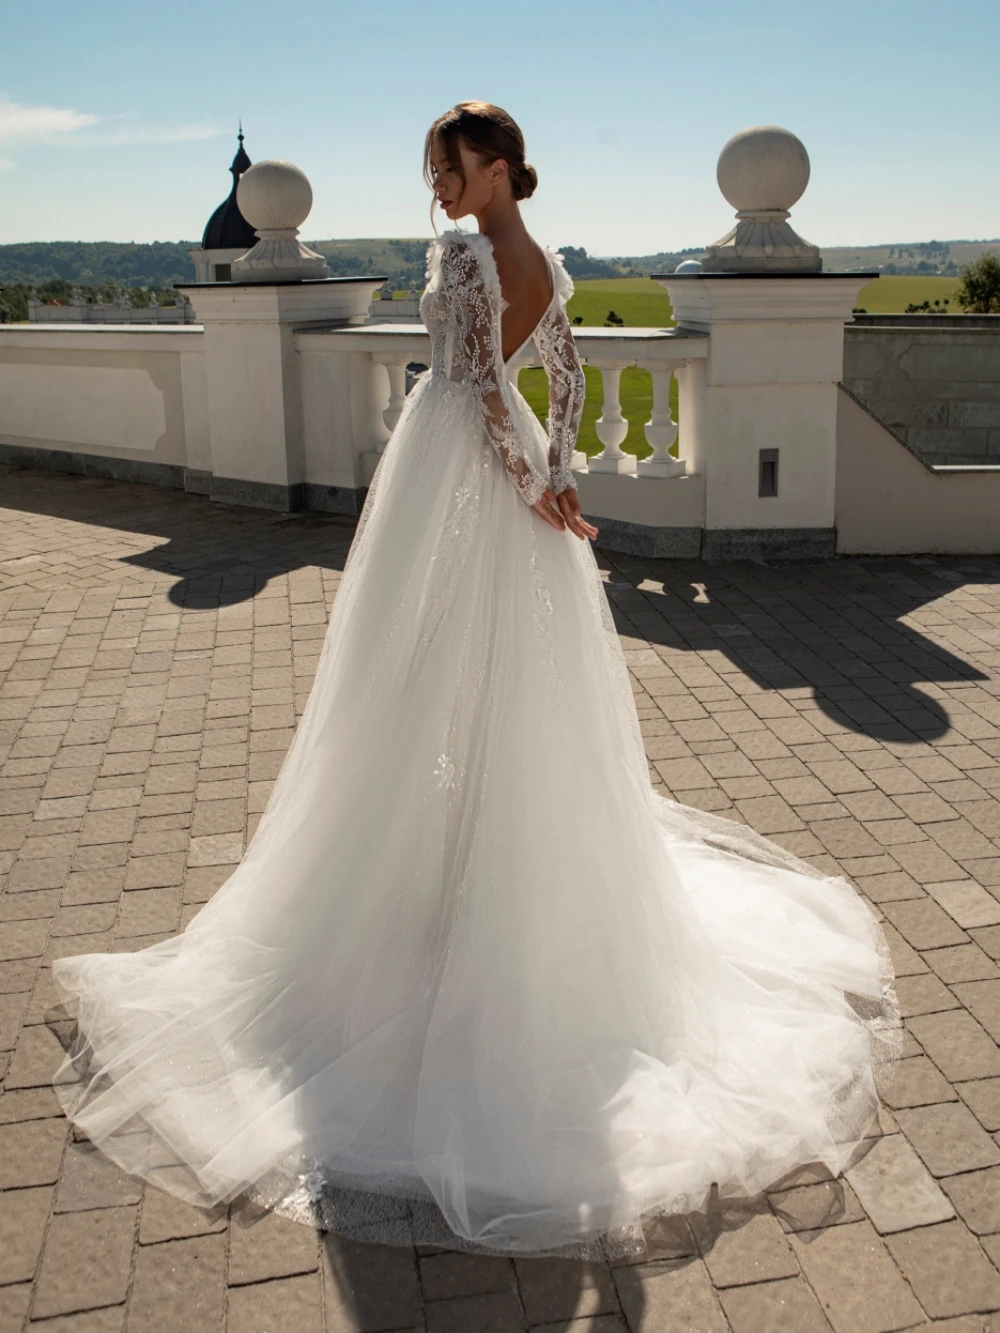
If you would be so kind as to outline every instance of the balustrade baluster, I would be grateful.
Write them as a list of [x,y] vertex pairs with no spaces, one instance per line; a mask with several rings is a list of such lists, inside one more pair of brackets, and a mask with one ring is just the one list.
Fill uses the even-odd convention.
[[651,370],[653,393],[652,414],[644,429],[646,439],[653,449],[653,453],[649,458],[638,461],[637,472],[639,476],[665,478],[686,474],[684,461],[671,457],[670,449],[677,437],[678,426],[671,416],[669,402],[670,386],[673,375],[673,369]]
[[604,447],[601,453],[589,460],[589,472],[634,473],[637,469],[634,455],[625,454],[620,447],[627,437],[629,424],[622,414],[620,400],[620,381],[621,371],[628,362],[605,363],[599,366],[604,388],[604,403],[601,416],[595,424],[596,432]]

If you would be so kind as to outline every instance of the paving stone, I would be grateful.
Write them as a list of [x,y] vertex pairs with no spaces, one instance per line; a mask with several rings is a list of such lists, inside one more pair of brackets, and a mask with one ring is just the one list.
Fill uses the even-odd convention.
[[51,857],[25,858],[21,856],[11,873],[7,887],[10,892],[21,892],[27,890],[62,888],[69,874],[70,868],[69,858],[63,856]]
[[926,891],[911,877],[900,870],[895,870],[875,874],[855,877],[855,881],[860,889],[875,903],[879,903],[901,899],[920,898],[924,897]]
[[954,1209],[903,1135],[893,1134],[877,1140],[872,1147],[846,1174],[868,1217],[880,1233],[885,1234],[946,1220],[954,1216]]
[[1000,1233],[1000,1166],[945,1178],[941,1185],[960,1217],[974,1234],[981,1235]]
[[726,1322],[704,1264],[699,1260],[678,1259],[614,1269],[619,1300],[631,1333],[682,1333],[727,1333]]
[[21,1285],[0,1287],[0,1333],[21,1333],[30,1307],[32,1288],[29,1282]]
[[499,1257],[465,1254],[456,1252],[420,1256],[418,1260],[421,1285],[426,1300],[443,1300],[452,1298],[514,1290],[517,1284],[512,1261]]
[[930,1227],[920,1228],[888,1238],[887,1243],[896,1261],[907,1276],[924,1309],[934,1319],[976,1311],[1000,1310],[1000,1274],[987,1259],[973,1237],[963,1224],[957,1220]]
[[929,839],[914,843],[893,847],[893,855],[905,871],[922,884],[926,884],[962,880],[962,868],[934,842]]
[[179,925],[181,906],[181,891],[177,888],[131,890],[123,895],[117,929],[120,934],[130,936],[140,936],[175,931]]
[[[155,1244],[162,1241],[189,1238],[205,1234],[225,1231],[228,1225],[227,1210],[223,1205],[208,1209],[192,1206],[176,1196],[151,1184],[144,1187],[139,1229],[139,1244]],[[166,1173],[184,1176],[183,1168],[169,1168]]]
[[990,979],[1000,979],[1000,970],[984,951],[977,944],[971,943],[966,945],[962,945],[927,951],[925,958],[932,968],[945,983]]
[[906,1023],[923,1048],[948,1080],[953,1082],[983,1078],[1000,1075],[1000,1051],[990,1036],[970,1014],[963,1010],[914,1017]]
[[924,1055],[901,1059],[896,1066],[892,1082],[885,1095],[886,1104],[892,1109],[933,1104],[957,1099],[958,1095],[933,1063]]
[[964,1103],[952,1103],[898,1110],[897,1116],[901,1129],[933,1175],[941,1177],[1000,1163],[1000,1150]]
[[58,889],[52,890],[31,890],[18,893],[6,893],[0,896],[0,921],[6,921],[51,918],[58,909],[61,895]]
[[323,1294],[321,1277],[317,1271],[309,1274],[247,1286],[231,1288],[228,1294],[225,1333],[324,1333]]
[[527,1328],[520,1303],[515,1292],[511,1291],[429,1302],[426,1308],[426,1333],[519,1333]]
[[992,1132],[1000,1131],[1000,1078],[994,1078],[957,1084],[956,1091],[970,1108],[984,1128]]
[[797,1233],[789,1239],[808,1281],[836,1333],[885,1333],[917,1324],[922,1318],[921,1308],[871,1224],[865,1221],[816,1232]]
[[852,1188],[841,1179],[829,1179],[796,1185],[790,1189],[773,1191],[769,1195],[770,1204],[784,1231],[802,1231],[862,1220],[865,1214]]
[[125,866],[110,866],[89,870],[73,871],[69,877],[62,899],[63,905],[69,905],[98,902],[118,902],[123,886],[125,877]]
[[880,906],[888,919],[912,947],[918,950],[930,949],[968,942],[968,936],[940,906],[929,898],[886,902]]
[[[321,1239],[321,1256],[324,1279],[324,1298],[328,1330],[332,1333],[377,1333],[387,1329],[412,1328],[422,1323],[424,1315],[422,1296],[417,1274],[416,1256],[411,1248],[359,1243],[325,1234]],[[455,1325],[457,1333],[472,1333],[471,1325],[466,1331]]]
[[[46,1024],[37,1024],[22,1028],[5,1082],[6,1088],[48,1087],[64,1058],[64,1049],[57,1030]],[[61,1029],[64,1039],[68,1034],[69,1024],[62,1024]]]
[[243,851],[243,837],[241,833],[225,833],[191,839],[188,856],[188,865],[194,867],[234,864],[241,859]]
[[0,1197],[0,1284],[30,1282],[34,1278],[44,1235],[51,1210],[54,1190],[50,1187],[9,1190]]
[[124,886],[128,890],[137,890],[163,888],[178,885],[183,881],[186,862],[186,852],[177,853],[133,856],[128,863]]
[[64,1119],[55,1120],[43,1119],[0,1125],[0,1190],[52,1184],[57,1180],[62,1156],[69,1132],[68,1125]]
[[764,1199],[723,1204],[716,1212],[691,1218],[691,1225],[713,1284],[718,1288],[798,1275],[799,1268],[781,1227]]
[[[518,1285],[528,1326],[550,1324],[560,1321],[580,1320],[602,1315],[616,1315],[620,1309],[612,1272],[606,1265],[561,1259],[528,1258],[515,1261]],[[426,1278],[423,1287],[427,1295]]]
[[984,980],[973,982],[955,984],[954,990],[957,997],[973,1015],[995,1041],[1000,1042],[1000,980]]
[[829,1333],[830,1326],[813,1292],[801,1277],[797,1277],[725,1290],[719,1295],[733,1333]]
[[74,1142],[69,1145],[64,1157],[55,1204],[55,1212],[77,1211],[138,1203],[142,1194],[142,1184],[137,1178],[129,1176],[88,1142]]
[[162,1327],[163,1313],[169,1309],[173,1327],[186,1333],[218,1333],[225,1325],[225,1298],[226,1235],[211,1234],[189,1239],[170,1240],[156,1245],[140,1246],[135,1256],[135,1272],[129,1297],[126,1325],[127,1333],[149,1333]]
[[62,1117],[62,1112],[53,1089],[49,1087],[21,1089],[5,1088],[0,1094],[0,1124],[7,1124],[30,1120]]
[[265,1213],[248,1225],[245,1218],[234,1219],[230,1227],[228,1279],[230,1285],[252,1283],[314,1271],[319,1267],[319,1249],[316,1231],[274,1213]]
[[45,920],[17,920],[0,923],[0,960],[14,960],[39,957],[44,953],[49,934],[49,922]]
[[1000,923],[1000,900],[994,897],[973,880],[968,879],[926,885],[926,892],[963,928],[987,926]]
[[921,1014],[938,1012],[961,1007],[960,1002],[948,987],[933,972],[917,975],[897,978],[896,987],[901,1015],[905,1018]]
[[118,1304],[124,1301],[128,1288],[136,1215],[134,1206],[54,1215],[48,1230],[32,1310],[35,1319]]

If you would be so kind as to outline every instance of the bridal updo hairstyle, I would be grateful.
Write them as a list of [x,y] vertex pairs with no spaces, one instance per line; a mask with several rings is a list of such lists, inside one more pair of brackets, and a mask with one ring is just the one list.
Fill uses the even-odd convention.
[[530,198],[538,184],[536,169],[525,161],[524,137],[518,125],[506,111],[490,102],[467,101],[458,104],[436,119],[428,131],[425,142],[424,159],[424,174],[428,184],[432,186],[431,153],[435,139],[439,139],[450,162],[464,181],[458,144],[461,138],[488,166],[501,158],[507,163],[513,198],[518,201]]

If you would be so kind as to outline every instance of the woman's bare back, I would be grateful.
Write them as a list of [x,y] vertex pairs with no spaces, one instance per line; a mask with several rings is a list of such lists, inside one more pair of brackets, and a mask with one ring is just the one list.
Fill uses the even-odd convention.
[[532,334],[551,303],[554,294],[550,268],[544,252],[525,232],[522,237],[507,241],[490,238],[505,306],[501,317],[502,355],[505,363]]

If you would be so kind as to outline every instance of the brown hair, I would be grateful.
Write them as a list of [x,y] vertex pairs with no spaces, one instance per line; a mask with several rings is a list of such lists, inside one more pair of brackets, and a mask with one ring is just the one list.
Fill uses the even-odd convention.
[[513,198],[518,201],[531,197],[537,185],[537,174],[533,166],[526,163],[523,133],[511,116],[501,108],[488,102],[468,101],[457,105],[438,117],[427,132],[424,153],[424,174],[427,184],[432,186],[431,154],[435,140],[439,139],[449,161],[465,183],[458,143],[461,138],[488,165],[502,158],[507,163]]

